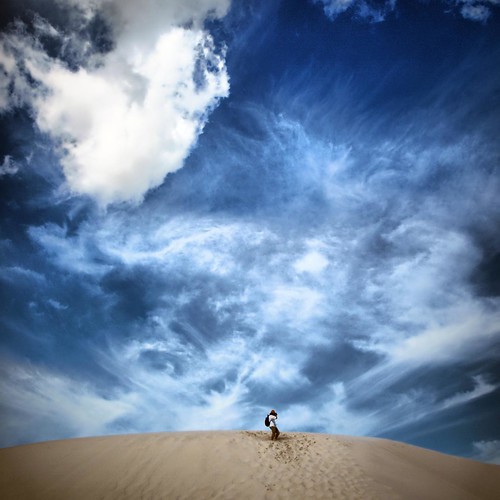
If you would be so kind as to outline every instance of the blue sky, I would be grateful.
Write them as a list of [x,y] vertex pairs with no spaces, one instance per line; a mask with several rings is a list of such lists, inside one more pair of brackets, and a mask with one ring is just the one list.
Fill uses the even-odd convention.
[[499,9],[495,1],[382,2],[325,0],[239,1],[122,1],[7,1],[1,20],[0,57],[1,313],[0,446],[52,439],[117,433],[203,429],[260,429],[266,412],[276,407],[283,431],[308,431],[385,437],[484,461],[500,461],[499,401],[500,389],[500,203],[499,198],[500,62]]

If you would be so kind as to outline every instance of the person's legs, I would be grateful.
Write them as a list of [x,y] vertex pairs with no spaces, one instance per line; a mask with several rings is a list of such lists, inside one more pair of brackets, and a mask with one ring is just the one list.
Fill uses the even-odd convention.
[[271,428],[272,433],[271,440],[277,440],[280,433],[277,427],[273,426]]
[[278,428],[276,426],[275,429],[275,440],[277,440],[280,434],[280,432]]

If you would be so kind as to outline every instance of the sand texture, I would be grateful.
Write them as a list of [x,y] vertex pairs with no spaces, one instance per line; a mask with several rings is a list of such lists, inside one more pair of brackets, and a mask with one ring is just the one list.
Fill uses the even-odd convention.
[[7,499],[213,499],[427,499],[500,499],[500,467],[454,457],[387,440],[306,433],[283,433],[279,441],[270,442],[268,432],[246,431],[225,432],[184,432],[100,437],[47,442],[4,449],[0,450],[0,498]]

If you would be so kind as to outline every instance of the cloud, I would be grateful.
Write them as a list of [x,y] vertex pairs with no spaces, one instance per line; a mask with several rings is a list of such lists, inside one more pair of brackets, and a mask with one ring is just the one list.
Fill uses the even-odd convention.
[[0,384],[0,398],[3,408],[3,413],[1,437],[3,446],[17,444],[35,439],[44,440],[66,437],[87,436],[110,432],[110,425],[117,419],[131,411],[134,407],[135,402],[133,397],[124,395],[117,397],[99,395],[97,390],[86,383],[38,366],[2,359],[2,376]]
[[350,408],[349,401],[349,395],[343,382],[335,382],[322,388],[322,397],[306,404],[291,404],[287,410],[285,418],[288,429],[300,431],[307,430],[313,432],[324,432],[337,434],[360,435],[372,435],[382,424],[383,420],[372,414]]
[[[256,363],[255,357],[247,354],[256,352],[253,339],[233,336],[212,343],[204,342],[202,350],[193,343],[187,342],[183,335],[172,330],[167,311],[159,311],[154,321],[142,326],[143,337],[147,336],[152,340],[139,339],[123,344],[113,341],[110,356],[101,358],[107,367],[120,378],[137,400],[135,408],[127,418],[130,422],[129,427],[138,431],[152,429],[161,430],[234,429],[251,427],[252,403],[247,401],[248,388],[245,382]],[[142,354],[152,351],[166,355],[164,366],[158,365],[152,370],[150,365],[144,364]],[[169,360],[174,363],[180,363],[178,367],[169,364]]]
[[[135,322],[126,326],[132,340],[123,342],[120,336],[109,339],[114,346],[110,360],[101,360],[138,398],[137,410],[124,417],[124,429],[139,430],[137,421],[147,429],[216,428],[223,421],[228,429],[254,425],[252,419],[259,406],[256,395],[264,388],[274,387],[279,393],[294,390],[302,391],[309,404],[321,409],[324,418],[314,420],[316,430],[367,434],[388,430],[405,422],[414,424],[444,407],[431,388],[419,392],[409,389],[390,396],[391,386],[410,377],[410,370],[421,365],[454,363],[461,359],[465,362],[473,346],[482,357],[497,335],[483,326],[499,324],[477,301],[475,309],[466,309],[458,287],[462,274],[446,272],[447,264],[463,261],[463,272],[467,273],[466,261],[476,256],[463,251],[464,240],[442,234],[409,221],[392,235],[398,268],[400,256],[434,248],[436,255],[426,260],[414,259],[419,265],[394,274],[386,284],[391,306],[383,321],[390,324],[410,306],[415,309],[406,326],[405,357],[393,346],[398,330],[386,337],[387,325],[381,325],[372,310],[382,303],[379,290],[363,310],[355,301],[365,299],[363,287],[351,279],[335,281],[340,290],[332,290],[331,281],[317,281],[311,290],[309,272],[295,273],[294,265],[302,259],[304,248],[321,249],[326,255],[335,254],[336,264],[344,274],[355,252],[365,253],[356,233],[345,233],[342,248],[319,230],[314,239],[304,235],[293,243],[282,234],[260,227],[258,238],[255,225],[214,216],[207,218],[170,217],[167,224],[148,218],[145,206],[144,214],[124,217],[122,212],[108,213],[103,219],[88,226],[70,246],[75,249],[95,246],[99,252],[76,253],[77,269],[90,269],[95,255],[108,265],[154,269],[154,277],[148,278],[149,287],[155,287],[154,279],[159,280],[161,293],[150,307],[146,324]],[[351,381],[333,382],[334,390],[315,395],[311,381],[304,375],[303,366],[314,361],[310,346],[316,344],[332,350],[331,363],[339,364],[334,346],[341,339],[355,343],[362,330],[347,328],[337,321],[347,312],[367,323],[368,336],[389,359],[387,364],[379,363],[378,370],[351,374]],[[419,281],[427,266],[446,281],[452,275],[456,281],[438,289],[447,291],[450,308],[431,307],[427,302],[426,281]],[[287,425],[299,428],[310,420],[303,403],[295,401],[287,411]],[[369,397],[392,402],[392,413],[370,409],[353,410],[353,402]],[[461,404],[487,393],[480,378],[473,392],[445,397],[447,406]],[[422,339],[422,315],[430,324],[442,322],[444,329]],[[376,270],[382,282],[388,273],[387,262],[369,261],[370,275]],[[169,284],[169,275],[180,281],[184,290],[181,294]],[[58,251],[57,264],[64,268],[72,259],[62,258],[64,252]],[[356,300],[340,301],[352,289]],[[114,297],[128,292],[117,287],[111,292]],[[181,312],[195,303],[196,314]],[[470,344],[479,333],[485,342]],[[37,241],[53,246],[50,240],[39,237]],[[109,296],[103,295],[104,307],[109,308]],[[224,262],[230,263],[222,274],[218,270]],[[356,274],[365,273],[365,268],[356,266]],[[164,415],[154,408],[170,408]],[[476,318],[479,323],[469,324],[467,319]],[[457,328],[464,328],[464,334],[457,335]],[[272,371],[272,383],[266,379]]]
[[496,390],[499,386],[486,382],[482,376],[478,375],[478,376],[473,377],[473,379],[475,386],[472,391],[466,391],[452,396],[443,401],[442,406],[445,409],[459,405],[465,404],[471,401],[481,397],[490,393]]
[[[115,387],[96,385],[75,376],[69,376],[51,369],[19,361],[3,360],[2,380],[0,384],[0,400],[2,405],[3,423],[0,439],[3,446],[13,445],[40,440],[131,432],[213,429],[232,429],[251,428],[254,410],[250,409],[247,401],[248,389],[243,381],[257,361],[244,355],[253,351],[252,341],[233,339],[212,345],[202,352],[168,327],[157,316],[141,326],[142,338],[120,343],[118,339],[110,339],[110,350],[99,349],[94,355],[107,373],[113,375],[115,383],[120,382]],[[152,364],[145,358],[152,353],[156,354],[156,363]]]
[[491,441],[482,441],[474,442],[473,445],[474,451],[471,457],[476,460],[488,463],[496,464],[500,465],[500,440],[493,440]]
[[[385,0],[382,6],[376,5],[372,2],[368,0],[313,0],[314,3],[322,3],[325,14],[333,20],[341,14],[349,10],[353,12],[356,17],[374,22],[380,22],[385,20],[387,14],[395,10],[397,2],[397,0]],[[456,5],[460,8],[460,12],[465,19],[482,22],[486,22],[491,13],[491,7],[499,4],[498,0],[451,0],[442,0],[446,6],[452,4]]]
[[474,0],[458,0],[456,3],[461,6],[460,12],[464,18],[475,21],[482,22],[486,22],[491,14],[491,8],[498,6],[500,2],[497,0],[482,0],[478,1]]
[[3,162],[0,166],[0,177],[6,175],[15,175],[19,170],[19,168],[16,162],[12,160],[11,156],[7,155],[6,155]]
[[[0,113],[4,113],[12,111],[15,107],[24,105],[29,102],[32,92],[31,88],[24,75],[22,69],[18,67],[18,58],[21,58],[24,52],[29,50],[29,44],[20,39],[19,47],[17,43],[18,36],[16,35],[7,38],[4,34],[0,36],[0,69],[2,76],[0,80]],[[17,27],[18,32],[20,27]]]
[[[485,347],[493,343],[499,335],[500,314],[490,311],[479,304],[474,304],[471,300],[469,304],[457,305],[447,310],[445,314],[435,313],[430,325],[417,334],[410,337],[390,348],[391,355],[397,360],[418,363],[442,362],[451,361],[464,356],[472,351],[487,352]],[[438,324],[441,316],[443,324]]]
[[263,310],[265,318],[269,321],[273,323],[298,326],[318,317],[324,309],[322,306],[323,295],[316,290],[305,286],[295,286],[290,283],[278,283],[272,287],[269,293],[269,300],[265,302]]
[[[88,336],[89,356],[110,378],[111,399],[120,410],[113,421],[100,420],[95,432],[170,430],[213,428],[260,428],[269,405],[277,406],[285,429],[377,435],[405,425],[418,430],[428,418],[454,409],[487,393],[496,382],[488,370],[469,387],[482,360],[493,364],[499,335],[498,298],[476,296],[469,278],[487,253],[473,234],[495,224],[499,212],[497,183],[489,168],[498,156],[484,143],[474,140],[485,128],[462,118],[476,103],[446,108],[440,100],[450,89],[441,87],[427,100],[428,114],[411,106],[407,114],[392,114],[382,105],[375,119],[354,106],[355,92],[343,103],[354,126],[343,136],[334,106],[320,102],[324,135],[313,133],[311,115],[296,118],[294,106],[302,98],[284,99],[287,108],[235,102],[203,139],[204,149],[193,154],[191,167],[173,176],[168,197],[161,188],[138,207],[115,206],[86,215],[77,225],[66,220],[60,207],[53,223],[42,223],[27,230],[35,257],[51,270],[47,280],[65,279],[44,314],[66,320]],[[49,337],[58,353],[53,365],[63,363],[68,353],[81,358],[79,342],[69,343]],[[455,122],[469,122],[475,136],[455,132]],[[102,69],[84,66],[74,73],[98,75]],[[67,291],[74,282],[82,283],[72,301]],[[12,434],[22,435],[21,425],[10,419]],[[144,96],[139,78],[134,91]],[[453,138],[443,144],[442,135]],[[155,36],[147,43],[154,48]],[[432,369],[432,380],[424,379]]]
[[314,275],[319,274],[326,268],[328,264],[328,260],[322,254],[314,250],[309,252],[302,257],[294,263],[294,267],[297,272],[305,272],[310,273]]
[[338,16],[348,10],[354,11],[357,17],[368,20],[371,22],[378,22],[383,21],[388,13],[394,10],[396,2],[396,0],[385,0],[382,6],[374,6],[371,2],[363,0],[312,0],[316,3],[322,3],[325,14],[333,20]]
[[[202,4],[169,2],[159,5],[151,1],[138,10],[133,7],[133,2],[87,2],[78,20],[81,25],[101,14],[110,25],[115,39],[113,48],[104,54],[86,50],[88,39],[73,40],[86,55],[74,70],[64,60],[49,57],[38,39],[43,36],[60,41],[65,39],[65,34],[47,23],[39,21],[35,26],[35,38],[30,37],[21,27],[3,37],[0,60],[14,90],[11,97],[13,105],[25,102],[31,105],[39,129],[50,136],[58,146],[65,175],[70,189],[77,193],[89,195],[103,205],[123,201],[140,202],[148,190],[161,184],[166,175],[181,168],[203,127],[211,110],[216,106],[219,99],[228,95],[229,81],[224,59],[224,49],[216,48],[213,38],[202,26],[204,18],[225,15],[229,2],[213,0]],[[39,84],[35,89],[27,84],[27,75]],[[6,110],[5,88],[0,101]],[[179,27],[191,22],[192,28]]]
[[38,287],[45,283],[46,279],[44,275],[30,269],[25,268],[16,266],[11,266],[9,267],[5,266],[0,268],[2,271],[2,275],[0,279],[11,282],[13,284],[18,284],[23,281],[32,282],[36,283]]
[[460,11],[463,17],[467,19],[475,21],[484,22],[488,19],[491,13],[489,8],[481,4],[477,4],[465,3],[462,7]]
[[325,12],[328,16],[333,18],[337,15],[345,11],[351,7],[355,4],[357,0],[316,0],[319,2],[323,3]]
[[101,275],[110,269],[110,265],[105,262],[100,262],[96,257],[96,250],[92,242],[85,238],[80,238],[76,237],[72,238],[67,237],[66,229],[54,224],[48,224],[41,226],[29,228],[28,233],[31,239],[44,249],[53,260],[59,268],[77,273]]
[[266,355],[254,356],[255,364],[249,377],[250,380],[265,384],[273,388],[282,390],[284,387],[307,383],[301,372],[301,364],[298,359],[288,356],[283,352],[275,352],[271,349],[264,354]]

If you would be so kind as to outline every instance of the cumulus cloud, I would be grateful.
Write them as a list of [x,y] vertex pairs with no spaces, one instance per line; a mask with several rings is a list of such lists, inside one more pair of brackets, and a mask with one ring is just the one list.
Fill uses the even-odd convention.
[[[38,127],[52,138],[58,146],[65,175],[71,190],[91,196],[103,205],[121,201],[139,202],[148,190],[162,183],[166,175],[179,169],[195,143],[210,113],[220,98],[228,96],[229,80],[225,65],[223,48],[216,48],[213,38],[203,27],[204,18],[224,16],[230,2],[219,0],[206,1],[201,4],[193,2],[148,2],[139,9],[134,8],[134,2],[103,1],[84,3],[78,22],[83,24],[98,15],[104,17],[114,38],[114,47],[103,55],[86,49],[89,43],[87,39],[71,40],[85,56],[76,69],[70,67],[66,61],[48,56],[39,40],[42,35],[60,40],[66,36],[46,22],[37,22],[34,39],[20,27],[3,38],[0,61],[11,82],[10,106],[26,102],[32,107]],[[0,93],[2,109],[8,109],[7,89],[2,87]],[[38,83],[35,89],[27,83],[27,75]]]

